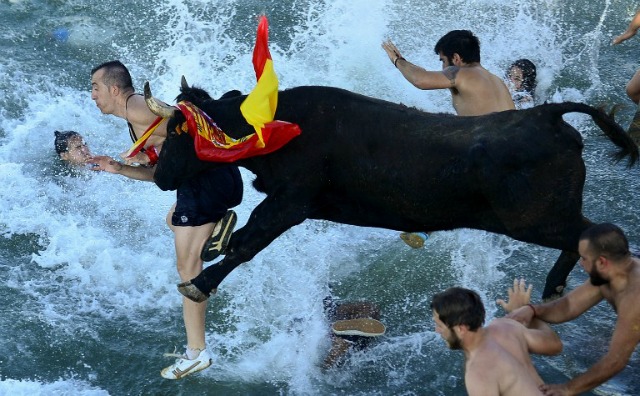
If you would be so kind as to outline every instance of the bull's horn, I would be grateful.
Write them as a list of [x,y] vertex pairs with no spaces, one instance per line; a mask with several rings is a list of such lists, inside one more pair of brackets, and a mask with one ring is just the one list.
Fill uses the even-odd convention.
[[184,89],[189,89],[189,86],[186,79],[184,75],[183,75],[181,79],[181,87],[184,91]]
[[144,85],[144,91],[145,101],[149,109],[156,115],[165,118],[169,118],[173,117],[174,112],[176,108],[161,103],[152,96],[148,80]]

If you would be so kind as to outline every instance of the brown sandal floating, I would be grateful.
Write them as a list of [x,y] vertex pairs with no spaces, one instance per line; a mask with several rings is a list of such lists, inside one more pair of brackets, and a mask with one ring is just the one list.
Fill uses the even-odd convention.
[[352,336],[375,337],[385,334],[386,328],[384,324],[377,320],[369,318],[359,318],[361,319],[340,320],[333,323],[332,328],[334,334],[342,336]]

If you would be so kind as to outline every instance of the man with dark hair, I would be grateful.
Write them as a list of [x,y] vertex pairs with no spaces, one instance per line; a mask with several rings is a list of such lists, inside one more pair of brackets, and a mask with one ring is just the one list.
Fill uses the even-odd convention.
[[[203,172],[192,178],[186,180],[177,188],[177,199],[167,216],[167,222],[174,234],[177,270],[183,282],[192,279],[203,270],[203,261],[210,261],[224,252],[236,221],[236,215],[230,208],[240,204],[243,194],[243,185],[240,173],[236,166],[227,165]],[[134,146],[128,152],[121,155],[125,162],[120,162],[105,156],[98,156],[91,159],[96,165],[93,169],[122,175],[136,180],[153,181],[158,154],[167,135],[167,122],[153,114],[149,109],[142,95],[135,93],[128,69],[120,61],[110,61],[93,68],[91,75],[92,90],[90,95],[102,113],[114,115],[127,121]],[[168,379],[179,379],[209,367],[212,361],[205,342],[205,320],[207,304],[194,302],[184,297],[183,302],[183,316],[187,339],[186,352],[177,356],[176,362],[162,370],[161,375]]]
[[[530,353],[549,355],[558,354],[562,349],[562,345],[556,333],[546,323],[539,321],[532,321],[529,327],[507,318],[497,318],[484,328],[485,310],[479,294],[471,290],[458,287],[452,287],[434,296],[431,305],[436,332],[440,334],[450,348],[463,350],[465,355],[465,385],[469,395],[510,395],[517,396],[540,395],[539,387],[543,382],[531,362]],[[509,302],[498,301],[508,312],[529,302],[532,287],[526,288],[524,280],[516,281],[513,288],[509,293]]]
[[389,40],[383,42],[382,46],[394,65],[408,81],[418,88],[423,90],[444,89],[449,89],[451,93],[453,106],[457,114],[463,116],[482,115],[494,112],[515,109],[513,101],[507,87],[502,79],[483,68],[480,62],[480,46],[478,38],[471,32],[467,30],[455,30],[448,33],[439,40],[434,49],[435,53],[439,56],[442,63],[442,71],[428,71],[407,61],[401,54],[397,47]]
[[[452,97],[452,104],[457,114],[461,116],[473,116],[514,109],[515,106],[508,88],[502,79],[486,70],[480,63],[480,44],[478,38],[471,32],[467,30],[455,30],[448,33],[438,41],[434,49],[435,53],[439,56],[442,63],[442,71],[428,71],[406,60],[395,45],[389,40],[383,42],[382,46],[393,64],[411,84],[422,90],[449,89]],[[419,248],[423,246],[428,236],[424,233],[400,233],[402,240],[413,248]]]
[[574,319],[603,300],[609,302],[618,316],[608,352],[584,373],[563,384],[547,384],[539,387],[545,395],[577,395],[595,388],[608,380],[624,369],[640,340],[640,265],[640,261],[631,255],[627,239],[621,228],[609,223],[596,224],[584,231],[579,240],[580,263],[589,277],[584,283],[562,298],[543,304],[526,306],[512,312],[509,316],[525,324],[535,318],[551,323],[562,323]]
[[92,155],[89,148],[81,134],[75,131],[54,131],[54,144],[55,150],[60,160],[69,165],[74,166],[83,166],[87,164]]

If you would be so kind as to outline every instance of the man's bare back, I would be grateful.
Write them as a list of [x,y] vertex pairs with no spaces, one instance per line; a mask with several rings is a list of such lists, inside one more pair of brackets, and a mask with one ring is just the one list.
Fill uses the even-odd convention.
[[[465,382],[470,395],[476,394],[474,390],[478,390],[478,394],[491,394],[508,396],[535,395],[541,394],[538,388],[543,382],[536,371],[531,361],[526,339],[524,333],[525,327],[512,319],[499,318],[494,320],[485,328],[483,341],[467,357],[465,375]],[[483,393],[491,389],[495,391],[488,393]]]
[[[494,319],[487,327],[482,327],[485,312],[479,294],[468,289],[453,287],[435,295],[431,303],[436,330],[451,349],[463,349],[465,356],[465,385],[469,395],[508,395],[518,396],[541,395],[539,388],[543,383],[531,362],[530,353],[553,355],[559,353],[563,348],[558,336],[548,325],[540,321],[532,321],[528,327],[512,319],[502,318]],[[508,312],[529,303],[532,287],[527,288],[524,280],[514,280],[514,288],[509,290],[509,301],[498,300],[499,304]],[[445,317],[441,318],[439,312],[443,312]]]
[[507,87],[501,79],[488,71],[478,64],[471,66],[460,66],[455,83],[455,88],[450,89],[452,96],[452,104],[458,115],[463,116],[471,116],[488,114],[489,113],[515,109],[511,95]]

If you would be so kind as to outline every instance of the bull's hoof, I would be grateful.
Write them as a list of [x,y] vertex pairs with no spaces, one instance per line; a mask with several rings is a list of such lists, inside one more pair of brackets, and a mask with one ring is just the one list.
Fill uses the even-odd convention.
[[191,283],[191,281],[189,281],[178,284],[178,291],[183,295],[193,301],[199,303],[203,302],[207,300],[209,296],[199,290],[196,286]]
[[559,285],[554,288],[554,293],[548,296],[543,296],[542,301],[544,303],[553,301],[562,297],[565,287],[565,285]]

